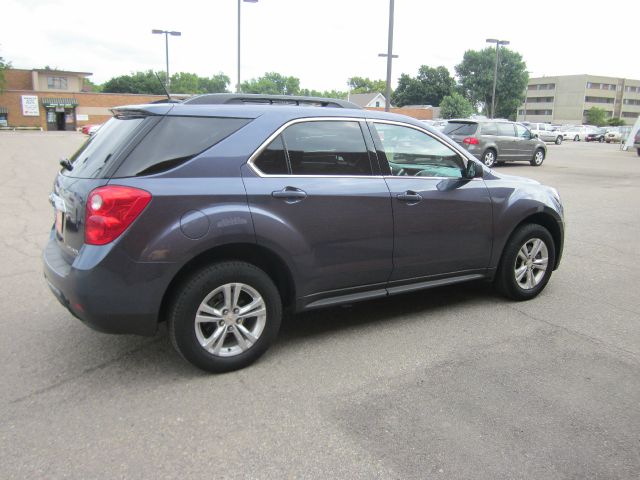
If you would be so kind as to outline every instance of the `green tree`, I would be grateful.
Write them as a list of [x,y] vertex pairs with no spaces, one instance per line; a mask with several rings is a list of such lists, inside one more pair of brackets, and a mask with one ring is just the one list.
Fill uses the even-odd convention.
[[456,85],[447,68],[443,66],[434,68],[424,65],[420,67],[417,77],[414,78],[402,73],[397,87],[392,98],[394,104],[399,106],[410,105],[428,105],[439,106],[443,98],[451,94],[454,90]]
[[340,91],[333,90],[329,91],[321,91],[313,89],[304,88],[299,91],[299,95],[306,96],[322,97],[327,98],[347,99],[348,93]]
[[470,116],[474,111],[472,104],[460,94],[456,92],[452,92],[451,95],[445,96],[440,103],[440,116],[445,119],[456,118],[464,118]]
[[607,122],[607,125],[612,126],[622,126],[626,125],[625,121],[620,118],[612,117],[614,118],[610,118]]
[[5,81],[5,77],[4,73],[7,69],[11,68],[11,63],[7,61],[5,61],[3,57],[0,57],[0,94],[4,89]]
[[[490,115],[496,54],[495,48],[489,47],[479,51],[469,50],[465,52],[462,62],[455,67],[456,74],[459,80],[460,89],[465,97],[469,99],[476,109],[480,109],[485,114]],[[495,106],[496,110],[495,116],[499,118],[514,118],[519,105],[523,102],[528,81],[527,67],[520,54],[506,48],[500,48]]]
[[587,118],[588,124],[594,125],[599,127],[607,124],[608,119],[607,116],[607,112],[603,108],[595,107],[595,106],[590,108],[587,112]]
[[243,82],[241,85],[241,90],[243,93],[291,95],[298,95],[300,91],[299,79],[291,76],[284,76],[275,72],[266,72],[263,76]]
[[[152,70],[144,72],[136,72],[129,75],[124,75],[112,78],[103,84],[103,92],[108,93],[123,93],[146,94],[165,95],[164,89]],[[164,82],[166,77],[165,72],[157,72],[162,82]]]
[[83,88],[82,86],[83,91],[92,92],[102,92],[102,86],[94,83],[88,78],[84,78],[83,83]]
[[368,78],[355,76],[348,79],[347,83],[352,94],[353,93],[380,93],[384,94],[386,90],[386,80],[372,80]]

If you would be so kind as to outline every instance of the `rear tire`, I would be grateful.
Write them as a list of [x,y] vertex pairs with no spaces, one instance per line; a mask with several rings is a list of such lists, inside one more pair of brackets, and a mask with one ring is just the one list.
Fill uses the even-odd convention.
[[604,138],[602,137],[599,138],[599,143],[603,143],[604,142]]
[[212,264],[197,271],[186,279],[177,289],[168,311],[168,332],[173,345],[183,357],[197,367],[209,372],[218,373],[227,372],[243,368],[251,364],[263,354],[275,339],[280,328],[282,313],[282,302],[277,288],[266,273],[249,263],[231,261]]
[[497,160],[497,155],[494,149],[488,149],[483,153],[482,157],[482,161],[484,165],[490,168],[495,165],[495,164]]
[[555,264],[555,247],[552,236],[546,228],[537,224],[525,224],[514,232],[504,248],[494,283],[498,291],[508,298],[520,301],[531,299],[535,297],[544,289],[550,278]]
[[575,141],[573,142],[579,142],[580,140],[580,139],[579,135],[576,135],[573,140]]
[[557,145],[558,145],[562,144],[563,138],[562,136],[558,136],[555,141],[554,143]]
[[638,148],[637,151],[637,155],[640,156],[640,148]]
[[543,149],[542,148],[538,148],[535,152],[533,157],[530,161],[531,166],[537,166],[535,167],[541,166],[544,161],[545,157],[545,153]]

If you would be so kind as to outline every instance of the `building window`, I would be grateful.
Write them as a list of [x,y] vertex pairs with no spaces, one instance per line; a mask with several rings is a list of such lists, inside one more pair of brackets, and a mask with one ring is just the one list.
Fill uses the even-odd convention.
[[640,87],[634,86],[626,86],[625,88],[625,92],[630,93],[635,93],[640,92]]
[[0,127],[7,127],[8,125],[8,114],[6,113],[0,113]]
[[614,98],[612,97],[603,97],[585,96],[585,102],[594,103],[606,103],[610,104],[614,103]]
[[[613,116],[613,112],[609,110],[605,110],[605,114],[609,117],[611,117]],[[584,110],[583,112],[583,116],[586,118],[588,115],[589,110]]]
[[639,114],[638,112],[622,112],[622,117],[627,118],[637,118]]
[[632,99],[624,99],[623,102],[626,105],[640,105],[640,100]]
[[68,89],[67,82],[67,78],[65,77],[48,77],[48,88],[51,89],[66,90]]
[[375,105],[376,107],[380,107],[380,102],[378,101],[376,101]]
[[548,109],[531,109],[527,110],[521,110],[521,115],[552,115],[552,110]]
[[526,99],[526,103],[553,103],[554,99],[554,97],[531,97]]
[[551,83],[547,84],[537,84],[529,85],[528,88],[530,90],[551,90],[555,89],[555,83]]

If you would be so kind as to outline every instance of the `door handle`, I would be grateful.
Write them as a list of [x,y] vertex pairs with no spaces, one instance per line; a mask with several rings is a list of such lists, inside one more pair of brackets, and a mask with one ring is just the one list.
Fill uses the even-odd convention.
[[417,193],[413,191],[407,191],[402,194],[398,194],[397,197],[398,200],[403,201],[409,203],[417,203],[421,201],[422,200],[422,196]]
[[302,190],[298,189],[294,187],[286,187],[281,190],[277,191],[273,191],[271,195],[275,198],[282,198],[291,201],[299,201],[307,197],[307,193]]

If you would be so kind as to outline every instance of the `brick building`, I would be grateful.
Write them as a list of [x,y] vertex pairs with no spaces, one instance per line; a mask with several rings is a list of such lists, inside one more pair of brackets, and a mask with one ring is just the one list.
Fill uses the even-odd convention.
[[22,69],[7,69],[5,73],[4,91],[0,95],[0,127],[33,127],[45,130],[73,130],[87,124],[102,123],[111,117],[110,108],[125,105],[150,103],[167,97],[155,95],[95,93],[89,92],[85,80],[92,73],[41,69],[26,70]]

